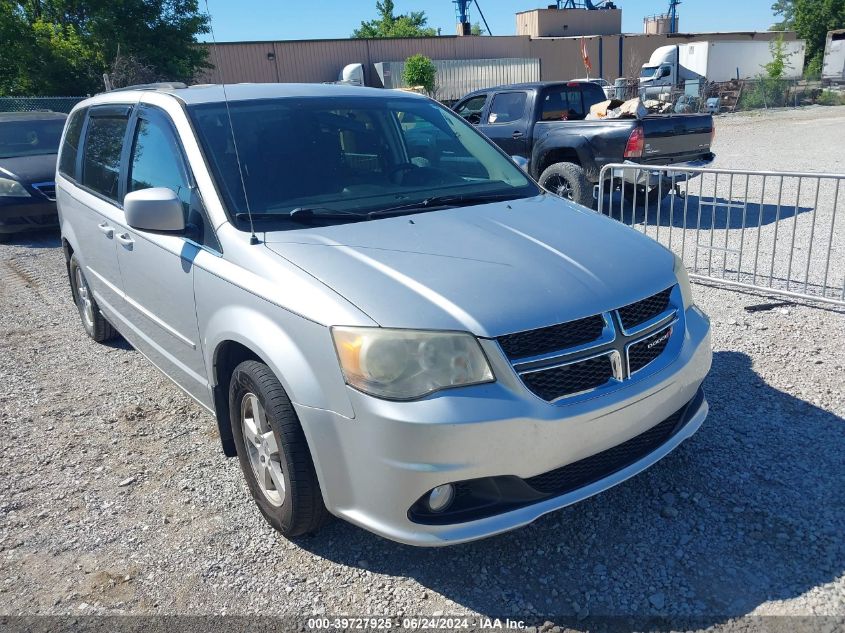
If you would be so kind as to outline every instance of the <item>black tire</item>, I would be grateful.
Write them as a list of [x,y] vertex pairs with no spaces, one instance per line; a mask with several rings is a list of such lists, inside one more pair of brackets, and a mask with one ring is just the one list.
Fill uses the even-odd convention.
[[[97,342],[104,342],[115,337],[118,333],[102,314],[91,292],[83,271],[75,255],[72,255],[68,266],[68,270],[73,298],[79,312],[83,327],[90,338]],[[86,303],[90,301],[90,309]],[[84,287],[80,289],[80,282]]]
[[10,241],[13,234],[9,233],[4,233],[0,232],[0,243],[4,243]]
[[[229,386],[229,416],[239,461],[252,496],[268,523],[286,537],[291,538],[315,532],[331,517],[325,506],[308,445],[302,428],[295,411],[284,389],[269,367],[258,361],[249,360],[241,363],[234,369]],[[245,437],[242,419],[243,406],[252,393],[262,405],[266,421],[278,447],[278,456],[285,487],[280,503],[274,503],[259,483],[250,458],[251,445]]]
[[583,168],[573,163],[562,162],[550,165],[540,174],[539,184],[549,192],[592,209],[595,205],[595,200],[593,194],[593,187],[587,178]]

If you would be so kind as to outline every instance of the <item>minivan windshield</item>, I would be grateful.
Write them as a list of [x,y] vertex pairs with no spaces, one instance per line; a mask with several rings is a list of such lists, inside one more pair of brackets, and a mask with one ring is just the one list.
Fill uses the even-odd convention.
[[27,156],[56,154],[64,125],[64,119],[43,119],[41,120],[24,120],[0,122],[0,158],[9,158]]
[[189,106],[189,112],[208,163],[228,211],[242,230],[248,227],[244,220],[248,210],[258,220],[276,223],[311,221],[339,222],[390,215],[391,210],[418,211],[537,195],[539,190],[526,175],[462,119],[432,101],[409,97],[341,97],[279,98],[229,102],[231,129],[225,102]]

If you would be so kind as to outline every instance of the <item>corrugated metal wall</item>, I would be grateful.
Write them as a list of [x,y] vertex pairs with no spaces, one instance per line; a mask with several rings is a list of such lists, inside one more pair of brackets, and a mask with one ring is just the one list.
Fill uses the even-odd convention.
[[[418,52],[436,60],[463,59],[534,58],[540,59],[540,78],[546,81],[563,80],[586,76],[580,53],[580,38],[530,38],[526,36],[452,37],[359,40],[354,39],[227,43],[210,46],[209,62],[216,67],[203,75],[200,82],[322,82],[335,81],[344,66],[351,63],[363,63],[366,84],[378,86],[380,82],[373,66],[377,62],[402,61]],[[699,40],[771,40],[779,34],[769,32],[743,33],[652,35],[616,35],[587,37],[587,46],[593,68],[590,77],[601,76],[611,81],[618,76],[639,74],[639,68],[656,48],[668,44]],[[785,33],[785,40],[796,40],[795,33]],[[622,50],[620,71],[620,45]]]
[[[455,60],[433,60],[437,70],[437,88],[435,96],[440,101],[454,101],[472,91],[496,85],[540,81],[540,59],[520,58],[495,58],[489,59]],[[408,87],[403,80],[405,61],[383,63],[385,73],[379,73],[385,88],[403,88]]]

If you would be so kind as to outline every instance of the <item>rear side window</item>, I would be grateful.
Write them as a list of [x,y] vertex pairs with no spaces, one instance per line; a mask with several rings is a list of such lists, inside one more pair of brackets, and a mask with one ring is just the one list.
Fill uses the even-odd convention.
[[524,114],[527,97],[526,92],[514,92],[510,93],[500,93],[495,96],[491,105],[488,119],[488,123],[495,124],[509,123],[522,119]]
[[71,115],[67,124],[67,129],[62,147],[58,165],[58,171],[63,175],[73,180],[77,179],[76,169],[77,155],[80,142],[80,138],[86,111],[84,108],[76,111]]
[[481,113],[487,99],[487,94],[482,94],[469,99],[455,109],[456,113],[461,116],[470,123],[475,124],[479,124],[481,121]]
[[584,119],[589,112],[592,105],[607,100],[604,92],[598,85],[586,82],[579,85],[554,87],[547,91],[543,99],[541,121],[580,120]]
[[118,200],[118,184],[120,168],[120,160],[123,144],[124,135],[127,127],[128,117],[119,115],[93,116],[89,119],[85,141],[83,163],[82,184],[94,191],[112,200]]

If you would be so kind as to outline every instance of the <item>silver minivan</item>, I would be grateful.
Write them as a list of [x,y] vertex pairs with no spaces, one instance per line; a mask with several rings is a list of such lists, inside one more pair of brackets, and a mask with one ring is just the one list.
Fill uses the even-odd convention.
[[120,334],[199,404],[215,415],[225,455],[238,457],[251,494],[269,523],[289,538],[316,531],[332,514],[400,543],[431,546],[463,542],[507,531],[613,486],[654,464],[699,429],[708,411],[701,384],[712,363],[708,319],[694,304],[684,266],[669,250],[619,223],[543,191],[501,151],[450,110],[423,96],[394,91],[328,85],[244,84],[118,90],[83,101],[69,114],[58,162],[57,199],[70,282],[85,331],[97,342]]

